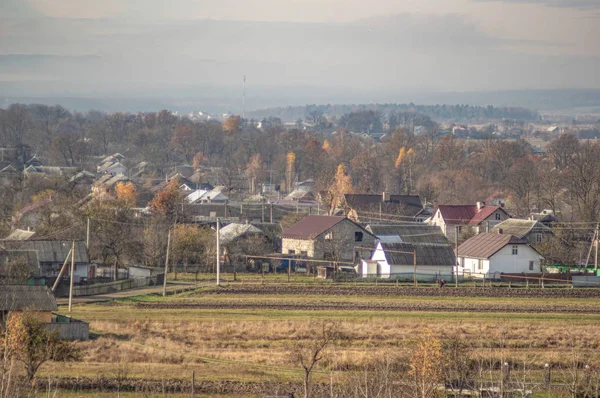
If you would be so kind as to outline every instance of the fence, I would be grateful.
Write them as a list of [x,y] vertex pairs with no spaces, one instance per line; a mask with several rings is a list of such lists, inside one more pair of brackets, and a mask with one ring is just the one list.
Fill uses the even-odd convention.
[[[158,274],[153,276],[105,283],[100,283],[89,285],[81,285],[73,287],[73,296],[86,296],[113,293],[120,291],[139,288],[149,286],[157,286],[162,284],[164,279],[164,274]],[[68,297],[68,288],[62,288],[56,295],[60,297]]]
[[47,328],[51,331],[57,332],[59,338],[63,340],[89,340],[89,324],[83,321],[72,319],[71,317],[55,314],[57,315],[53,315],[53,322],[47,325]]

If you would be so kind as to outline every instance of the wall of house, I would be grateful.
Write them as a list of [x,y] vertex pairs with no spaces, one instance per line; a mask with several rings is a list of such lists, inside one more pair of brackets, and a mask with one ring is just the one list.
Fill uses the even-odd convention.
[[[326,239],[327,234],[322,234],[315,240],[314,257],[319,259],[323,259],[327,253],[338,253],[341,261],[350,262],[354,261],[357,254],[359,258],[369,258],[375,245],[375,237],[349,220],[345,220],[335,225],[330,231],[334,233],[330,240]],[[362,241],[355,241],[355,235],[356,231],[362,233]],[[356,247],[365,247],[370,249],[356,249]]]
[[[416,267],[417,280],[422,281],[428,281],[437,280],[438,276],[443,279],[452,280],[453,267],[452,265],[444,266],[426,266],[422,265]],[[408,278],[412,278],[415,272],[414,266],[410,265],[391,265],[390,270],[391,277]]]
[[385,254],[383,250],[381,250],[381,247],[378,243],[377,248],[373,253],[371,259],[379,264],[380,275],[379,276],[383,278],[389,278],[391,273],[391,268],[386,259]]
[[[491,257],[489,264],[488,277],[494,277],[495,273],[540,273],[540,262],[542,258],[535,250],[526,245],[516,245],[518,250],[518,254],[512,255],[513,245],[508,245],[502,249]],[[533,261],[533,270],[530,270],[530,261]]]
[[476,258],[467,258],[459,256],[461,266],[459,266],[459,275],[469,276],[470,275],[479,278],[483,278],[483,274],[487,273],[489,270],[489,260],[485,259],[482,259],[482,269],[479,269],[479,263],[480,259]]
[[291,250],[295,251],[295,255],[301,255],[304,250],[307,257],[321,259],[322,257],[315,256],[315,248],[314,241],[310,240],[306,240],[294,239],[282,238],[282,254],[289,254]]

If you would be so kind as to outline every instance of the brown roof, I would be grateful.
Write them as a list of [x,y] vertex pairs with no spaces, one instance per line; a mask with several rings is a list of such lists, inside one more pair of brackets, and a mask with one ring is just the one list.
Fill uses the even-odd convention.
[[57,311],[57,304],[55,298],[46,286],[33,286],[23,285],[21,286],[9,285],[0,287],[0,311],[22,311],[26,310],[43,311]]
[[470,238],[458,247],[458,256],[461,257],[480,258],[485,259],[489,258],[507,245],[527,244],[527,241],[510,234],[490,233],[483,233]]
[[327,216],[309,215],[301,220],[293,226],[282,232],[282,237],[284,238],[310,240],[314,239],[340,222],[346,219],[346,217],[338,216]]
[[504,212],[504,211],[501,207],[497,206],[483,206],[475,215],[468,224],[474,225],[478,225],[479,224],[489,217],[496,211],[500,209]]

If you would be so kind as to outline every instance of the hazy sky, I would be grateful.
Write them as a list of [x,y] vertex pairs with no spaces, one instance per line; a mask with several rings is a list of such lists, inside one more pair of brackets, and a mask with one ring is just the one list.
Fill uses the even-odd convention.
[[335,87],[343,89],[461,91],[535,88],[600,88],[600,0],[226,0],[0,0],[0,83],[14,91],[35,94],[89,95],[163,92],[192,95],[185,90],[190,84],[238,85],[245,73],[250,86]]

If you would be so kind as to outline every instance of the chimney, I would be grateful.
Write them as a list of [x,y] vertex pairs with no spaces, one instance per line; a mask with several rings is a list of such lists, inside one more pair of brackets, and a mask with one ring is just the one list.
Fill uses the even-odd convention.
[[500,227],[498,230],[498,234],[503,234],[503,231]]
[[480,210],[485,206],[485,202],[481,201],[479,201],[475,204],[477,204],[477,209]]
[[389,202],[390,200],[390,194],[385,192],[383,192],[382,195],[382,201],[385,202]]

